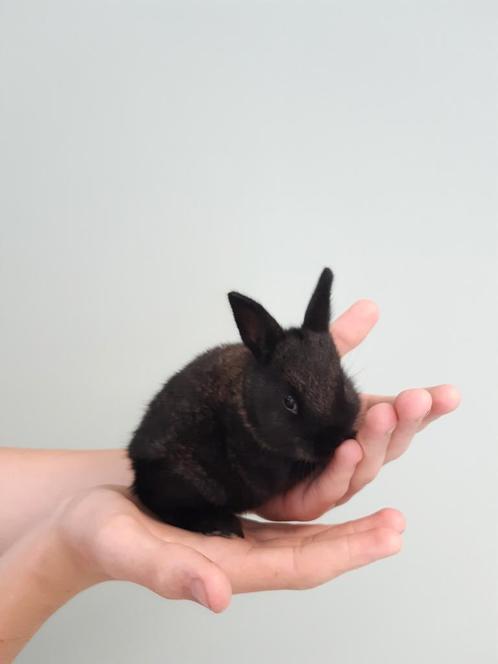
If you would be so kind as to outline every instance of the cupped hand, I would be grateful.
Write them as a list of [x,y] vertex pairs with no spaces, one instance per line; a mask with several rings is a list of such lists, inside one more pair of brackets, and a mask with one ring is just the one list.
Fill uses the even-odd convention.
[[[460,397],[458,390],[453,385],[439,385],[433,387],[409,389],[403,391],[396,396],[361,394],[361,412],[357,438],[348,440],[340,445],[326,468],[318,477],[304,481],[290,490],[271,499],[257,510],[258,514],[268,519],[308,521],[317,518],[333,507],[347,501],[367,484],[375,478],[384,464],[401,456],[408,448],[415,434],[438,418],[453,411],[459,405]],[[361,343],[378,320],[378,307],[370,300],[360,300],[354,304],[331,325],[331,332],[339,352],[343,356]]]
[[247,519],[242,520],[245,538],[228,538],[189,532],[160,522],[143,512],[124,487],[105,486],[92,489],[72,498],[57,514],[57,532],[72,556],[75,566],[86,579],[86,586],[112,579],[131,581],[146,587],[164,597],[174,599],[192,599],[216,612],[222,611],[229,604],[232,593],[279,589],[302,589],[317,586],[341,574],[398,552],[404,527],[404,517],[394,509],[387,509],[357,520],[338,525],[305,525],[262,523]]

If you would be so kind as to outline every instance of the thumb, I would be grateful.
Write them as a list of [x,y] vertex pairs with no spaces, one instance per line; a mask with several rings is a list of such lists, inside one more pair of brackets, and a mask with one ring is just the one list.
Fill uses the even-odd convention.
[[107,528],[100,538],[98,549],[99,564],[109,577],[118,580],[126,580],[146,587],[163,597],[174,599],[191,599],[218,613],[224,610],[229,604],[232,592],[231,585],[225,573],[207,557],[195,550],[183,544],[165,542],[152,535],[145,527],[134,519],[129,517],[118,517],[112,527]]

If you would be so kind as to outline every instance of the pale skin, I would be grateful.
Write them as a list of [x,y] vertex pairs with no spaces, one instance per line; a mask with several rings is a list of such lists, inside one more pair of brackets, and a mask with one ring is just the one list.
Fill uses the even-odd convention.
[[[244,539],[200,535],[163,524],[143,512],[128,493],[132,473],[123,450],[56,451],[2,448],[0,454],[0,662],[10,662],[48,617],[78,592],[100,582],[117,579],[138,583],[168,599],[192,599],[218,613],[226,608],[233,593],[275,589],[301,589],[317,586],[341,574],[398,552],[405,524],[403,516],[395,509],[385,509],[369,516],[338,525],[277,523],[283,521],[311,521],[337,505],[345,502],[376,477],[382,465],[406,452],[414,435],[432,421],[454,410],[460,401],[457,389],[447,384],[432,387],[405,390],[396,396],[362,394],[362,417],[356,440],[344,441],[323,473],[313,481],[307,481],[263,505],[257,513],[272,522],[258,522],[244,517]],[[368,300],[360,300],[340,316],[330,328],[340,353],[344,355],[363,341],[378,319],[377,306]]]

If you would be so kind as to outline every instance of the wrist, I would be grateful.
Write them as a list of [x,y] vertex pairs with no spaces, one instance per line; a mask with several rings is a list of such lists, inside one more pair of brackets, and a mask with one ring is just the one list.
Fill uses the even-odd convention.
[[17,541],[0,559],[0,662],[10,662],[42,624],[61,606],[78,593],[101,580],[88,566],[82,563],[63,537],[57,521],[53,519],[46,521]]
[[129,460],[124,449],[104,450],[39,450],[8,448],[0,448],[0,554],[5,551],[39,523],[50,516],[64,501],[83,490],[106,484],[129,486],[132,481],[132,474]]

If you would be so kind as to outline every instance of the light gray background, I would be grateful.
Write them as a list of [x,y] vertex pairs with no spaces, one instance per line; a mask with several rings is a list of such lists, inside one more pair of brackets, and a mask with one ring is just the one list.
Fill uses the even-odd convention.
[[148,400],[167,376],[199,351],[219,341],[237,339],[225,295],[232,288],[261,299],[283,324],[298,323],[320,269],[329,264],[336,272],[334,307],[338,313],[360,296],[377,300],[383,315],[377,329],[347,363],[364,390],[386,392],[441,382],[455,382],[464,394],[460,411],[420,435],[409,453],[346,506],[329,515],[329,520],[346,520],[391,504],[405,512],[408,522],[403,553],[313,591],[269,593],[235,597],[229,611],[217,617],[193,604],[164,601],[139,587],[110,583],[80,595],[50,620],[18,659],[22,664],[210,662],[468,663],[497,662],[496,436],[496,211],[497,133],[496,110],[497,12],[495,2],[351,2],[33,1],[0,1],[1,433],[3,444],[38,447],[124,447]]

